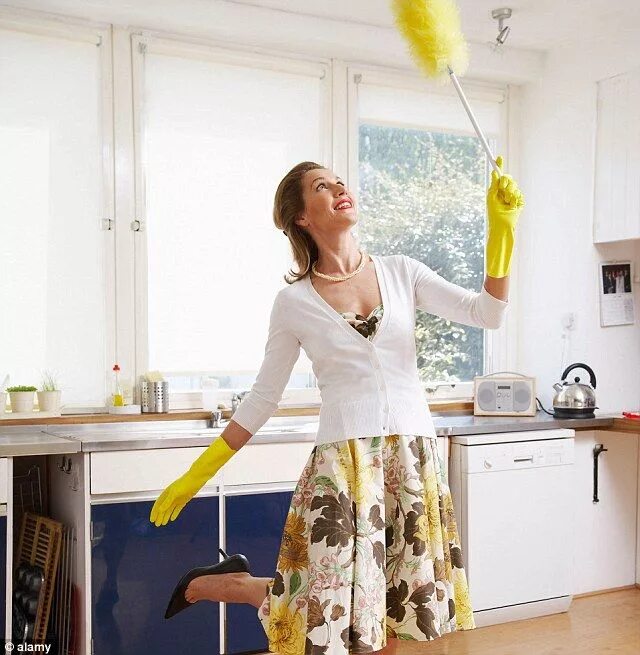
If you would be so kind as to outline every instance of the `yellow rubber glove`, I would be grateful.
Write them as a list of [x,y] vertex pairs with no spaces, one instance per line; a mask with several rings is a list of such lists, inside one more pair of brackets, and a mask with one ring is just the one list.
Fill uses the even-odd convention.
[[218,471],[238,451],[231,448],[222,437],[218,437],[213,442],[195,461],[186,473],[169,485],[160,495],[152,507],[149,520],[158,527],[163,526],[176,519],[184,507],[193,497]]
[[[511,259],[515,237],[516,223],[524,205],[524,196],[511,176],[503,174],[499,176],[495,170],[492,173],[491,184],[487,193],[488,230],[486,256],[486,271],[489,276],[499,278],[509,275]],[[503,159],[499,155],[496,160],[498,167],[502,170]]]

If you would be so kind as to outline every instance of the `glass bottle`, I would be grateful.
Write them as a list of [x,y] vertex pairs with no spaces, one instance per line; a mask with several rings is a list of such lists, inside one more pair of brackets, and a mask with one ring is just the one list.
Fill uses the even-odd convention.
[[120,366],[116,363],[113,368],[114,374],[114,383],[113,406],[124,406],[124,399],[122,389],[119,378]]

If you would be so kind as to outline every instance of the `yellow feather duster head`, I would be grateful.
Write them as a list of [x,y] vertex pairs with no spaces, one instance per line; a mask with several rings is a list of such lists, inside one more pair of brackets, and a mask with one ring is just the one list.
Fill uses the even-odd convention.
[[411,56],[422,70],[430,77],[442,81],[448,77],[450,67],[456,75],[463,75],[468,66],[469,58],[467,45],[461,30],[458,10],[453,0],[392,0],[392,8],[398,29],[408,42]]

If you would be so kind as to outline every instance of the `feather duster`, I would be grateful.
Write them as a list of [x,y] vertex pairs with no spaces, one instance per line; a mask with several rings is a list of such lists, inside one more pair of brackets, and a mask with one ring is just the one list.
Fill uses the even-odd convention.
[[501,176],[500,170],[467,100],[456,76],[458,74],[463,75],[469,64],[468,48],[461,30],[458,10],[453,0],[392,0],[392,8],[398,30],[408,42],[410,54],[421,70],[429,77],[440,82],[450,77],[494,170]]
[[461,30],[459,11],[452,0],[393,0],[392,4],[398,29],[408,42],[411,55],[417,64],[429,77],[440,80],[447,79],[450,70],[462,76],[467,70],[469,60],[467,44]]

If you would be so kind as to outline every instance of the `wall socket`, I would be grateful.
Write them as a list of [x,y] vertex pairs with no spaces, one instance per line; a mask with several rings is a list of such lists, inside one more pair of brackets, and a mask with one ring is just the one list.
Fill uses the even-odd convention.
[[574,330],[575,326],[576,316],[574,312],[569,312],[562,315],[562,325],[563,329],[568,330]]

